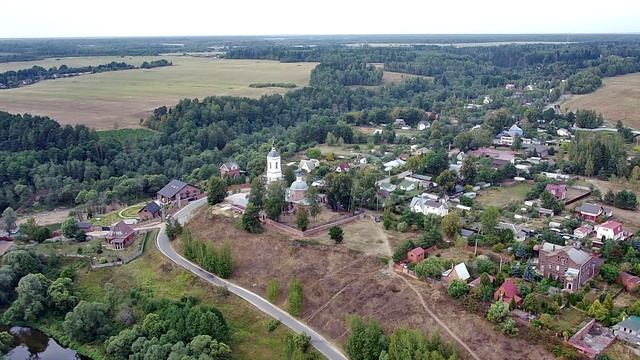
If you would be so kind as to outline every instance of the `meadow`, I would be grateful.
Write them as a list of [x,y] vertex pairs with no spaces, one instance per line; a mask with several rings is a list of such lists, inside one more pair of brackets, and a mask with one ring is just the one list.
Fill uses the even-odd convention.
[[561,105],[563,110],[590,109],[603,114],[607,123],[614,125],[618,120],[622,120],[626,126],[636,129],[640,129],[640,87],[640,73],[630,74],[612,77],[603,79],[603,86],[594,92],[584,95],[575,95],[571,97]]
[[140,65],[143,61],[164,58],[172,62],[174,66],[158,68],[118,71],[45,81],[23,87],[0,91],[0,110],[16,113],[29,113],[49,116],[63,124],[84,124],[98,130],[140,127],[140,120],[149,115],[153,109],[164,105],[171,106],[184,98],[200,98],[216,95],[259,97],[265,94],[284,93],[287,89],[276,87],[249,88],[251,83],[292,83],[300,87],[308,85],[310,73],[316,63],[283,63],[259,60],[233,60],[185,56],[166,55],[161,57],[86,57],[46,59],[40,61],[7,63],[0,64],[0,71],[14,70],[38,65],[48,67],[66,64],[70,66],[93,65],[117,61]]

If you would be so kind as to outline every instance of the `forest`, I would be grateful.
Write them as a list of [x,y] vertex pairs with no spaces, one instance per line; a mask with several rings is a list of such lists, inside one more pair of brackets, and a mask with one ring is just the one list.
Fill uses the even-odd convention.
[[[53,67],[46,69],[40,66],[34,66],[29,69],[23,69],[15,71],[11,70],[0,74],[0,89],[13,88],[34,83],[45,80],[61,77],[76,76],[88,73],[99,73],[111,71],[129,70],[138,68],[136,66],[122,62],[112,62],[95,66],[73,67],[68,67],[66,64],[59,67]],[[173,65],[169,61],[162,59],[149,62],[145,61],[139,68],[149,69],[157,67],[168,66]]]

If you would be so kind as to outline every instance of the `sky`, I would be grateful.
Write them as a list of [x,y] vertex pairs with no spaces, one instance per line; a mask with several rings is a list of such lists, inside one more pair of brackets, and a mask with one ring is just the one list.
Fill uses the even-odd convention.
[[466,1],[458,0],[371,0],[365,1],[331,0],[310,1],[300,0],[153,0],[116,0],[102,1],[79,0],[0,0],[0,38],[31,37],[100,37],[125,36],[244,35],[372,34],[478,34],[565,33],[640,33],[640,0],[535,0],[531,1],[501,0]]

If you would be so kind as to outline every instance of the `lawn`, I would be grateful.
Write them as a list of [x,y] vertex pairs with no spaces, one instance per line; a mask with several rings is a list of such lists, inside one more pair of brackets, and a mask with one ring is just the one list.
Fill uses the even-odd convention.
[[[141,69],[110,72],[60,79],[43,81],[33,85],[13,89],[3,90],[0,99],[0,110],[18,113],[28,112],[52,117],[63,124],[83,124],[101,130],[139,127],[141,118],[147,117],[153,109],[163,105],[173,106],[181,99],[220,95],[258,97],[265,94],[284,93],[288,89],[278,88],[250,88],[248,84],[279,82],[294,83],[300,87],[308,84],[310,73],[316,63],[284,63],[262,60],[236,60],[183,56],[161,56],[172,62],[174,66],[150,69]],[[123,61],[137,66],[153,57],[79,57],[75,58],[47,59],[37,61],[0,64],[0,71],[27,68],[37,65],[47,67],[65,64],[73,66],[102,64],[112,61]]]
[[145,205],[146,204],[137,204],[129,207],[123,210],[119,213],[120,216],[124,218],[137,218],[138,216],[138,211],[142,209]]
[[270,334],[267,330],[267,323],[270,319],[239,298],[233,295],[220,295],[212,286],[170,262],[159,253],[151,241],[147,245],[144,255],[130,263],[122,266],[92,271],[86,271],[78,275],[78,288],[87,300],[94,301],[104,301],[103,285],[107,283],[113,283],[120,296],[125,297],[135,288],[140,288],[153,292],[156,297],[174,299],[178,299],[184,296],[193,296],[202,302],[216,306],[224,315],[232,330],[232,339],[230,343],[232,347],[235,359],[254,359],[258,360],[279,359],[283,358],[284,340],[289,331],[283,325]]
[[607,78],[603,79],[603,86],[594,92],[584,95],[574,95],[561,105],[563,110],[590,109],[603,114],[609,125],[615,124],[618,120],[622,120],[626,125],[635,129],[640,128],[640,95],[640,74],[636,73]]
[[113,250],[106,247],[103,239],[96,239],[84,242],[69,241],[67,242],[46,242],[38,246],[38,250],[43,253],[53,252],[58,255],[75,255],[77,254],[86,255],[96,259],[94,263],[103,263],[115,261],[119,259],[127,258],[135,252],[143,241],[152,241],[154,237],[154,232],[138,235],[132,244],[126,248],[121,250]]
[[560,311],[562,312],[556,317],[554,323],[558,328],[558,332],[569,331],[576,330],[579,325],[588,317],[586,313],[572,307],[568,307]]
[[91,219],[91,222],[96,225],[103,226],[109,226],[121,220],[126,219],[136,219],[138,216],[138,211],[143,208],[146,203],[142,203],[133,205],[126,208],[122,209],[115,210],[106,214],[102,214],[98,215]]
[[519,184],[507,186],[493,187],[479,192],[476,201],[484,206],[492,206],[500,208],[511,202],[517,201],[518,202],[524,201],[528,192],[531,188],[531,185],[524,183],[519,183]]

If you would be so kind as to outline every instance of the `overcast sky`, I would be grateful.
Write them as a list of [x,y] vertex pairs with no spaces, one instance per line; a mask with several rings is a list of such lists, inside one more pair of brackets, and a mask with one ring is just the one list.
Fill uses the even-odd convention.
[[300,0],[153,0],[113,0],[103,1],[81,0],[0,0],[0,38],[27,37],[159,36],[172,35],[286,35],[309,34],[409,34],[502,33],[585,33],[640,32],[640,0],[532,0],[528,1],[506,0],[463,1],[459,0],[371,0],[367,1],[331,0],[310,1]]

